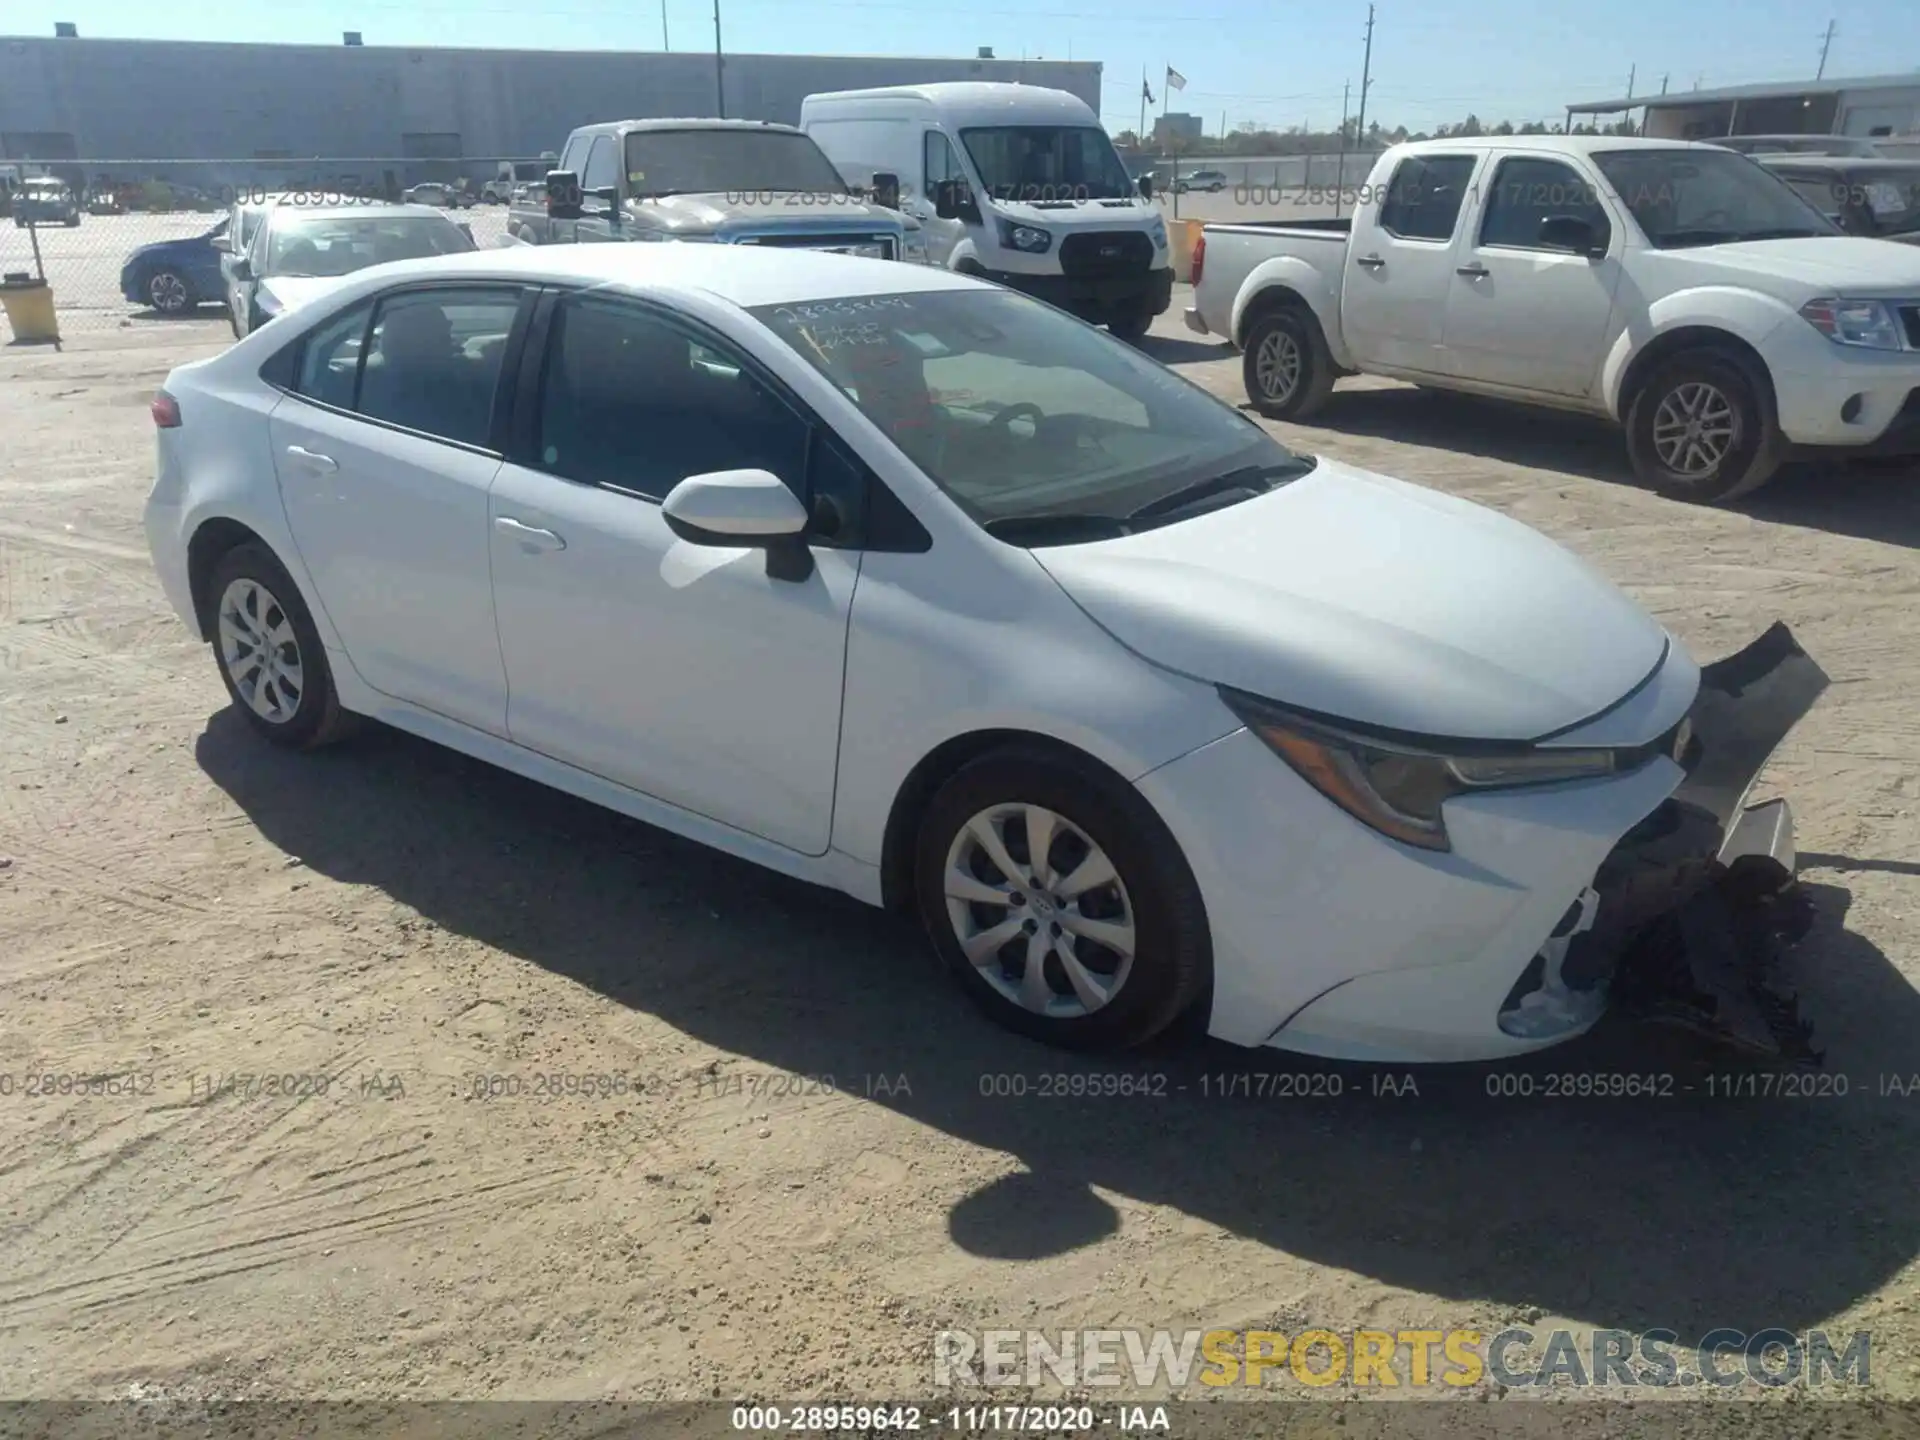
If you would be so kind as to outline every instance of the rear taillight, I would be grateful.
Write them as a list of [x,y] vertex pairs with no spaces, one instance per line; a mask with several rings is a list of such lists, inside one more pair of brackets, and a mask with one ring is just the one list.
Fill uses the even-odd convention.
[[1204,232],[1195,241],[1191,261],[1191,284],[1197,288],[1202,280],[1205,255],[1205,241]]
[[150,405],[151,414],[157,429],[178,428],[182,423],[181,413],[177,400],[164,390],[157,392]]

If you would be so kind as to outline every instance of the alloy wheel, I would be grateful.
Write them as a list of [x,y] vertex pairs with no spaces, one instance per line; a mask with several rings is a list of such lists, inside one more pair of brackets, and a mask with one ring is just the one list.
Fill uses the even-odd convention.
[[1653,419],[1652,442],[1659,461],[1673,474],[1692,481],[1714,474],[1737,442],[1738,418],[1732,401],[1714,384],[1695,380],[1679,384],[1661,398]]
[[1275,328],[1263,337],[1256,354],[1256,372],[1262,393],[1267,400],[1280,405],[1289,399],[1299,384],[1303,366],[1303,359],[1299,345],[1294,336],[1285,329]]
[[179,276],[169,271],[162,271],[151,278],[148,289],[153,307],[158,311],[169,314],[184,310],[188,303],[188,292],[184,282]]
[[222,595],[218,612],[218,632],[222,663],[238,695],[261,719],[276,725],[290,722],[298,711],[306,686],[300,649],[290,616],[267,588],[254,579],[242,577],[231,580]]
[[1137,941],[1136,915],[1125,883],[1105,851],[1068,818],[1039,805],[1003,802],[976,813],[951,841],[942,876],[946,910],[960,948],[979,975],[1005,998],[1033,1014],[1068,1020],[1098,1011],[1115,999],[1131,972]]

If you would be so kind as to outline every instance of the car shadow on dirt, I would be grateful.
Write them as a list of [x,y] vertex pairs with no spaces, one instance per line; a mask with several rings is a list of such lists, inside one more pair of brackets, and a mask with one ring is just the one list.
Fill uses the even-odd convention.
[[[447,929],[568,978],[763,1068],[819,1077],[962,1141],[1019,1157],[1024,1172],[950,1199],[949,1235],[969,1253],[1013,1260],[1060,1254],[1113,1234],[1120,1220],[1100,1190],[1160,1205],[1294,1255],[1418,1291],[1629,1329],[1809,1328],[1890,1280],[1920,1253],[1920,1101],[1884,1097],[1881,1076],[1919,1071],[1920,997],[1874,945],[1846,929],[1847,890],[1814,886],[1819,919],[1795,955],[1795,976],[1849,1094],[1761,1094],[1770,1083],[1676,1035],[1614,1027],[1521,1065],[1415,1070],[1332,1066],[1202,1042],[1112,1062],[1055,1052],[1005,1033],[976,1014],[938,972],[914,926],[383,728],[318,755],[289,755],[262,744],[230,709],[213,715],[196,747],[199,764],[273,844],[333,881],[374,887]],[[1639,1075],[1653,1097],[1581,1100],[1579,1076]]]
[[[1635,486],[1620,430],[1596,419],[1458,394],[1399,386],[1338,390],[1306,426],[1469,455],[1611,483]],[[1796,462],[1785,467],[1767,486],[1732,507],[1755,518],[1920,549],[1920,461],[1866,461],[1849,463]]]

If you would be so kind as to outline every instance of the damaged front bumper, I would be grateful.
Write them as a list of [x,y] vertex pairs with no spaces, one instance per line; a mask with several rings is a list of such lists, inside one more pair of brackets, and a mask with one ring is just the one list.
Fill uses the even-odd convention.
[[1517,982],[1500,1012],[1500,1028],[1518,1040],[1583,1030],[1609,1005],[1642,1020],[1677,1025],[1756,1056],[1810,1064],[1820,1059],[1795,1001],[1779,974],[1780,951],[1804,933],[1810,915],[1794,881],[1795,855],[1791,810],[1783,798],[1750,807],[1746,802],[1756,778],[1779,745],[1827,688],[1828,678],[1780,623],[1743,650],[1701,670],[1700,690],[1686,722],[1692,733],[1679,758],[1687,776],[1673,794],[1622,838]]

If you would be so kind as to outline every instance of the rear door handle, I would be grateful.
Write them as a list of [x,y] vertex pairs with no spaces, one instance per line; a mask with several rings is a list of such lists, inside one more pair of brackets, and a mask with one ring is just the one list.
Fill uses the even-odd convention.
[[527,525],[513,517],[501,516],[494,520],[495,529],[504,536],[515,541],[526,553],[545,553],[566,549],[566,543],[562,537],[552,530]]
[[1476,261],[1456,268],[1456,274],[1473,279],[1486,276],[1491,273],[1485,266]]
[[1387,263],[1385,259],[1376,255],[1357,257],[1355,264],[1372,269],[1383,268]]
[[338,468],[336,461],[331,457],[321,453],[311,451],[300,445],[288,445],[285,452],[290,459],[301,465],[314,470],[325,472],[335,472]]

